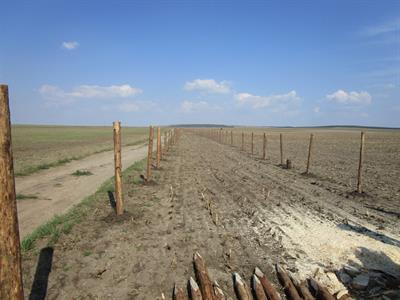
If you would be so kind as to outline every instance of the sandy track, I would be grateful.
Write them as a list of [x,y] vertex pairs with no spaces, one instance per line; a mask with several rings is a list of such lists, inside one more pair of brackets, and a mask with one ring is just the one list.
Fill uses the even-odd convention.
[[[104,181],[114,175],[114,160],[113,151],[107,151],[87,157],[77,161],[73,161],[65,165],[42,171],[26,177],[20,177],[16,178],[16,188],[17,194],[30,195],[34,195],[38,199],[28,199],[18,201],[18,210],[19,224],[21,239],[31,232],[40,225],[51,219],[54,215],[64,213],[75,204],[79,203],[82,199],[94,193],[101,185]],[[122,150],[122,163],[123,169],[144,158],[147,152],[147,147],[143,145],[136,146],[124,147]],[[89,170],[94,175],[86,176],[72,176],[71,174],[77,170]]]

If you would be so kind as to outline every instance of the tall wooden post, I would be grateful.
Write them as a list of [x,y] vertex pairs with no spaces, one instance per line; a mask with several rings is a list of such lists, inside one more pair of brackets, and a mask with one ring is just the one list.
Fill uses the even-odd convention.
[[122,186],[122,181],[121,177],[122,175],[121,152],[121,136],[120,123],[121,122],[117,121],[113,123],[114,148],[114,153],[115,175],[115,191],[116,211],[117,215],[119,215],[123,214],[123,209]]
[[280,135],[280,158],[281,166],[283,166],[283,143],[282,132]]
[[242,131],[242,138],[241,149],[243,152],[244,148],[244,134]]
[[21,257],[18,220],[16,198],[11,137],[11,128],[8,93],[8,85],[0,85],[0,217],[1,224],[0,229],[0,299],[24,299],[22,278],[21,265]]
[[163,160],[163,140],[162,142],[163,138],[162,140],[161,128],[160,130],[160,160]]
[[312,148],[313,138],[313,134],[310,134],[310,140],[309,142],[308,157],[307,161],[306,172],[304,173],[308,174],[309,172],[310,163],[311,159]]
[[161,131],[159,126],[157,129],[157,168],[160,168],[161,152]]
[[263,136],[263,160],[267,159],[266,158],[266,141],[267,143],[266,137],[266,133],[264,133]]
[[251,136],[251,153],[253,156],[254,152],[254,134],[252,131]]
[[164,156],[167,150],[167,134],[168,133],[164,132],[163,145],[162,152],[163,150],[163,154]]
[[364,132],[361,132],[361,136],[360,151],[359,159],[358,174],[357,191],[358,193],[362,193],[362,172],[363,162],[364,146],[365,136]]
[[148,148],[147,165],[147,169],[146,180],[149,181],[151,177],[152,165],[152,161],[153,143],[153,128],[151,125],[149,128],[149,135]]

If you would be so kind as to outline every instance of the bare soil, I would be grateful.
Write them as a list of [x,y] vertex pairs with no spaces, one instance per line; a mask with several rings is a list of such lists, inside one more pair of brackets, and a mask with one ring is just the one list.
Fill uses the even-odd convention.
[[[94,193],[106,179],[110,178],[114,173],[114,157],[113,151],[107,151],[98,154],[94,154],[79,161],[73,161],[68,164],[46,170],[27,176],[16,178],[16,188],[17,194],[33,196],[31,198],[18,201],[17,203],[20,233],[22,239],[36,228],[51,219],[54,215],[64,213],[74,205],[78,203],[88,196]],[[122,152],[122,165],[124,169],[135,162],[144,158],[147,153],[147,147],[143,145],[135,146],[123,147]],[[90,171],[91,175],[87,176],[72,176],[78,170]]]
[[[258,158],[229,145],[222,145],[200,136],[185,132],[177,144],[162,163],[162,169],[154,171],[154,184],[142,185],[133,185],[135,174],[124,175],[123,182],[126,211],[123,217],[117,218],[110,206],[107,195],[95,202],[92,211],[83,222],[75,226],[68,235],[63,235],[54,246],[51,269],[47,290],[47,299],[159,299],[163,291],[169,299],[175,282],[185,288],[189,276],[193,276],[192,259],[193,253],[197,251],[202,255],[207,263],[211,277],[218,281],[225,293],[233,297],[231,272],[239,272],[247,281],[257,265],[276,284],[276,278],[272,266],[279,261],[300,277],[312,276],[321,269],[325,271],[341,269],[345,265],[350,264],[363,268],[371,268],[400,277],[400,228],[399,224],[400,202],[387,202],[368,194],[361,197],[353,194],[351,188],[345,189],[341,186],[341,192],[337,192],[335,182],[316,176],[304,176],[296,169],[286,170],[269,161],[263,161]],[[26,298],[30,293],[37,267],[49,266],[49,260],[41,260],[38,264],[38,252],[32,251],[24,255],[23,264]],[[378,205],[383,209],[370,209],[369,205]],[[331,290],[343,288],[332,284]],[[45,239],[38,244],[47,245]]]

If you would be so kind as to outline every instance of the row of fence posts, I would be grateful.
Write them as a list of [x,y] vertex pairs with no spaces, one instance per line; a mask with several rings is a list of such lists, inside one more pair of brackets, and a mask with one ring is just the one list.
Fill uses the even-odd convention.
[[[206,136],[219,142],[220,143],[229,144],[234,147],[234,134],[231,129],[230,134],[227,130],[219,129],[212,129],[207,132]],[[359,158],[358,170],[357,175],[357,192],[361,194],[363,192],[362,185],[362,173],[363,167],[364,155],[365,133],[361,131],[361,136]],[[309,174],[311,164],[313,148],[314,139],[314,135],[315,134],[311,133],[309,139],[308,151],[305,174]],[[280,164],[283,168],[284,164],[283,134],[279,133],[279,140]],[[266,133],[263,133],[262,146],[262,159],[266,161],[267,151],[267,137]],[[254,154],[254,134],[252,131],[250,134],[250,151],[253,156]],[[241,140],[240,149],[245,152],[245,133],[241,131]],[[291,159],[286,159],[286,168],[290,169],[292,165]],[[230,135],[230,139],[228,138]]]
[[[177,139],[177,128],[165,132],[164,138],[161,137],[161,128],[157,126],[156,148],[156,166],[153,165],[154,127],[150,125],[149,132],[147,158],[145,182],[147,183],[151,181],[153,167],[159,170],[163,155],[170,149]],[[115,184],[115,192],[116,214],[119,215],[123,214],[124,208],[122,190],[122,175],[121,152],[121,126],[120,121],[113,122],[114,150]]]
[[[24,295],[22,278],[21,255],[21,251],[17,209],[12,149],[11,128],[8,87],[7,85],[0,85],[0,214],[1,218],[0,223],[0,299],[13,299],[20,300],[24,299]],[[121,123],[118,121],[113,123],[114,154],[115,176],[115,188],[116,214],[121,215],[124,211],[124,207],[122,191],[122,174],[121,151]],[[169,130],[165,132],[164,137],[162,142],[160,126],[157,129],[157,142],[156,167],[160,169],[160,162],[163,156],[177,141],[179,133],[177,129]],[[151,175],[153,151],[153,142],[154,128],[150,125],[147,163],[146,182],[151,181]]]

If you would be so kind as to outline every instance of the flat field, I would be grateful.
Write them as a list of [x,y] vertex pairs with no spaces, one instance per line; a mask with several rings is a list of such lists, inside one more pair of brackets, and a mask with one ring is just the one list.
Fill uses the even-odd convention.
[[[142,184],[139,174],[143,174],[144,163],[126,171],[123,177],[125,214],[118,218],[111,207],[107,192],[113,188],[111,181],[84,205],[84,209],[72,212],[66,220],[56,223],[48,236],[37,241],[36,247],[23,254],[24,283],[27,295],[35,296],[40,290],[41,279],[35,283],[35,272],[43,267],[43,257],[51,258],[52,264],[47,290],[47,299],[161,299],[162,292],[170,299],[174,283],[184,289],[190,276],[194,277],[192,262],[193,253],[197,251],[204,257],[212,280],[217,280],[225,294],[235,300],[231,274],[237,271],[248,284],[254,267],[258,266],[279,290],[284,300],[284,293],[279,287],[273,265],[279,262],[301,279],[313,277],[328,287],[332,294],[348,289],[355,299],[365,299],[372,295],[374,299],[398,299],[400,279],[400,202],[398,196],[398,175],[399,133],[391,131],[367,132],[365,194],[354,195],[354,181],[348,182],[356,174],[359,139],[359,131],[326,130],[316,131],[315,156],[309,177],[303,174],[309,130],[284,131],[285,155],[293,160],[295,168],[288,170],[279,166],[278,131],[269,131],[269,160],[260,160],[259,153],[251,155],[248,150],[242,152],[237,143],[233,147],[199,135],[190,130],[184,130],[176,145],[165,155],[159,170],[154,170],[152,184]],[[340,275],[345,273],[349,264],[369,278],[369,286],[361,290],[353,288],[351,275],[341,282]],[[68,226],[69,218],[73,218],[74,227]],[[397,195],[397,199],[387,199],[388,195]],[[378,176],[369,180],[372,173]],[[381,184],[386,188],[380,193]]]
[[[276,165],[280,164],[280,142],[279,133],[283,134],[283,153],[284,163],[290,159],[296,172],[303,173],[306,169],[310,133],[314,134],[310,171],[310,177],[316,178],[314,183],[340,195],[350,197],[350,193],[356,190],[360,147],[360,139],[361,129],[355,128],[298,128],[294,129],[268,128],[234,128],[234,143],[237,147],[241,147],[241,133],[245,132],[245,151],[251,152],[251,132],[254,132],[254,158],[262,157],[262,136],[265,131],[267,138],[267,161]],[[391,130],[363,129],[365,136],[363,174],[362,188],[367,199],[374,199],[371,203],[371,209],[386,209],[390,211],[400,205],[400,185],[398,179],[400,175],[400,130]],[[229,133],[226,143],[230,143]],[[224,130],[230,132],[230,128]]]
[[[66,126],[42,126],[14,125],[12,128],[12,137],[14,161],[14,168],[16,176],[27,175],[31,174],[39,170],[48,168],[62,164],[71,160],[82,158],[95,153],[113,149],[113,133],[112,126],[106,127]],[[145,141],[148,133],[148,128],[121,127],[123,146],[137,144]]]

